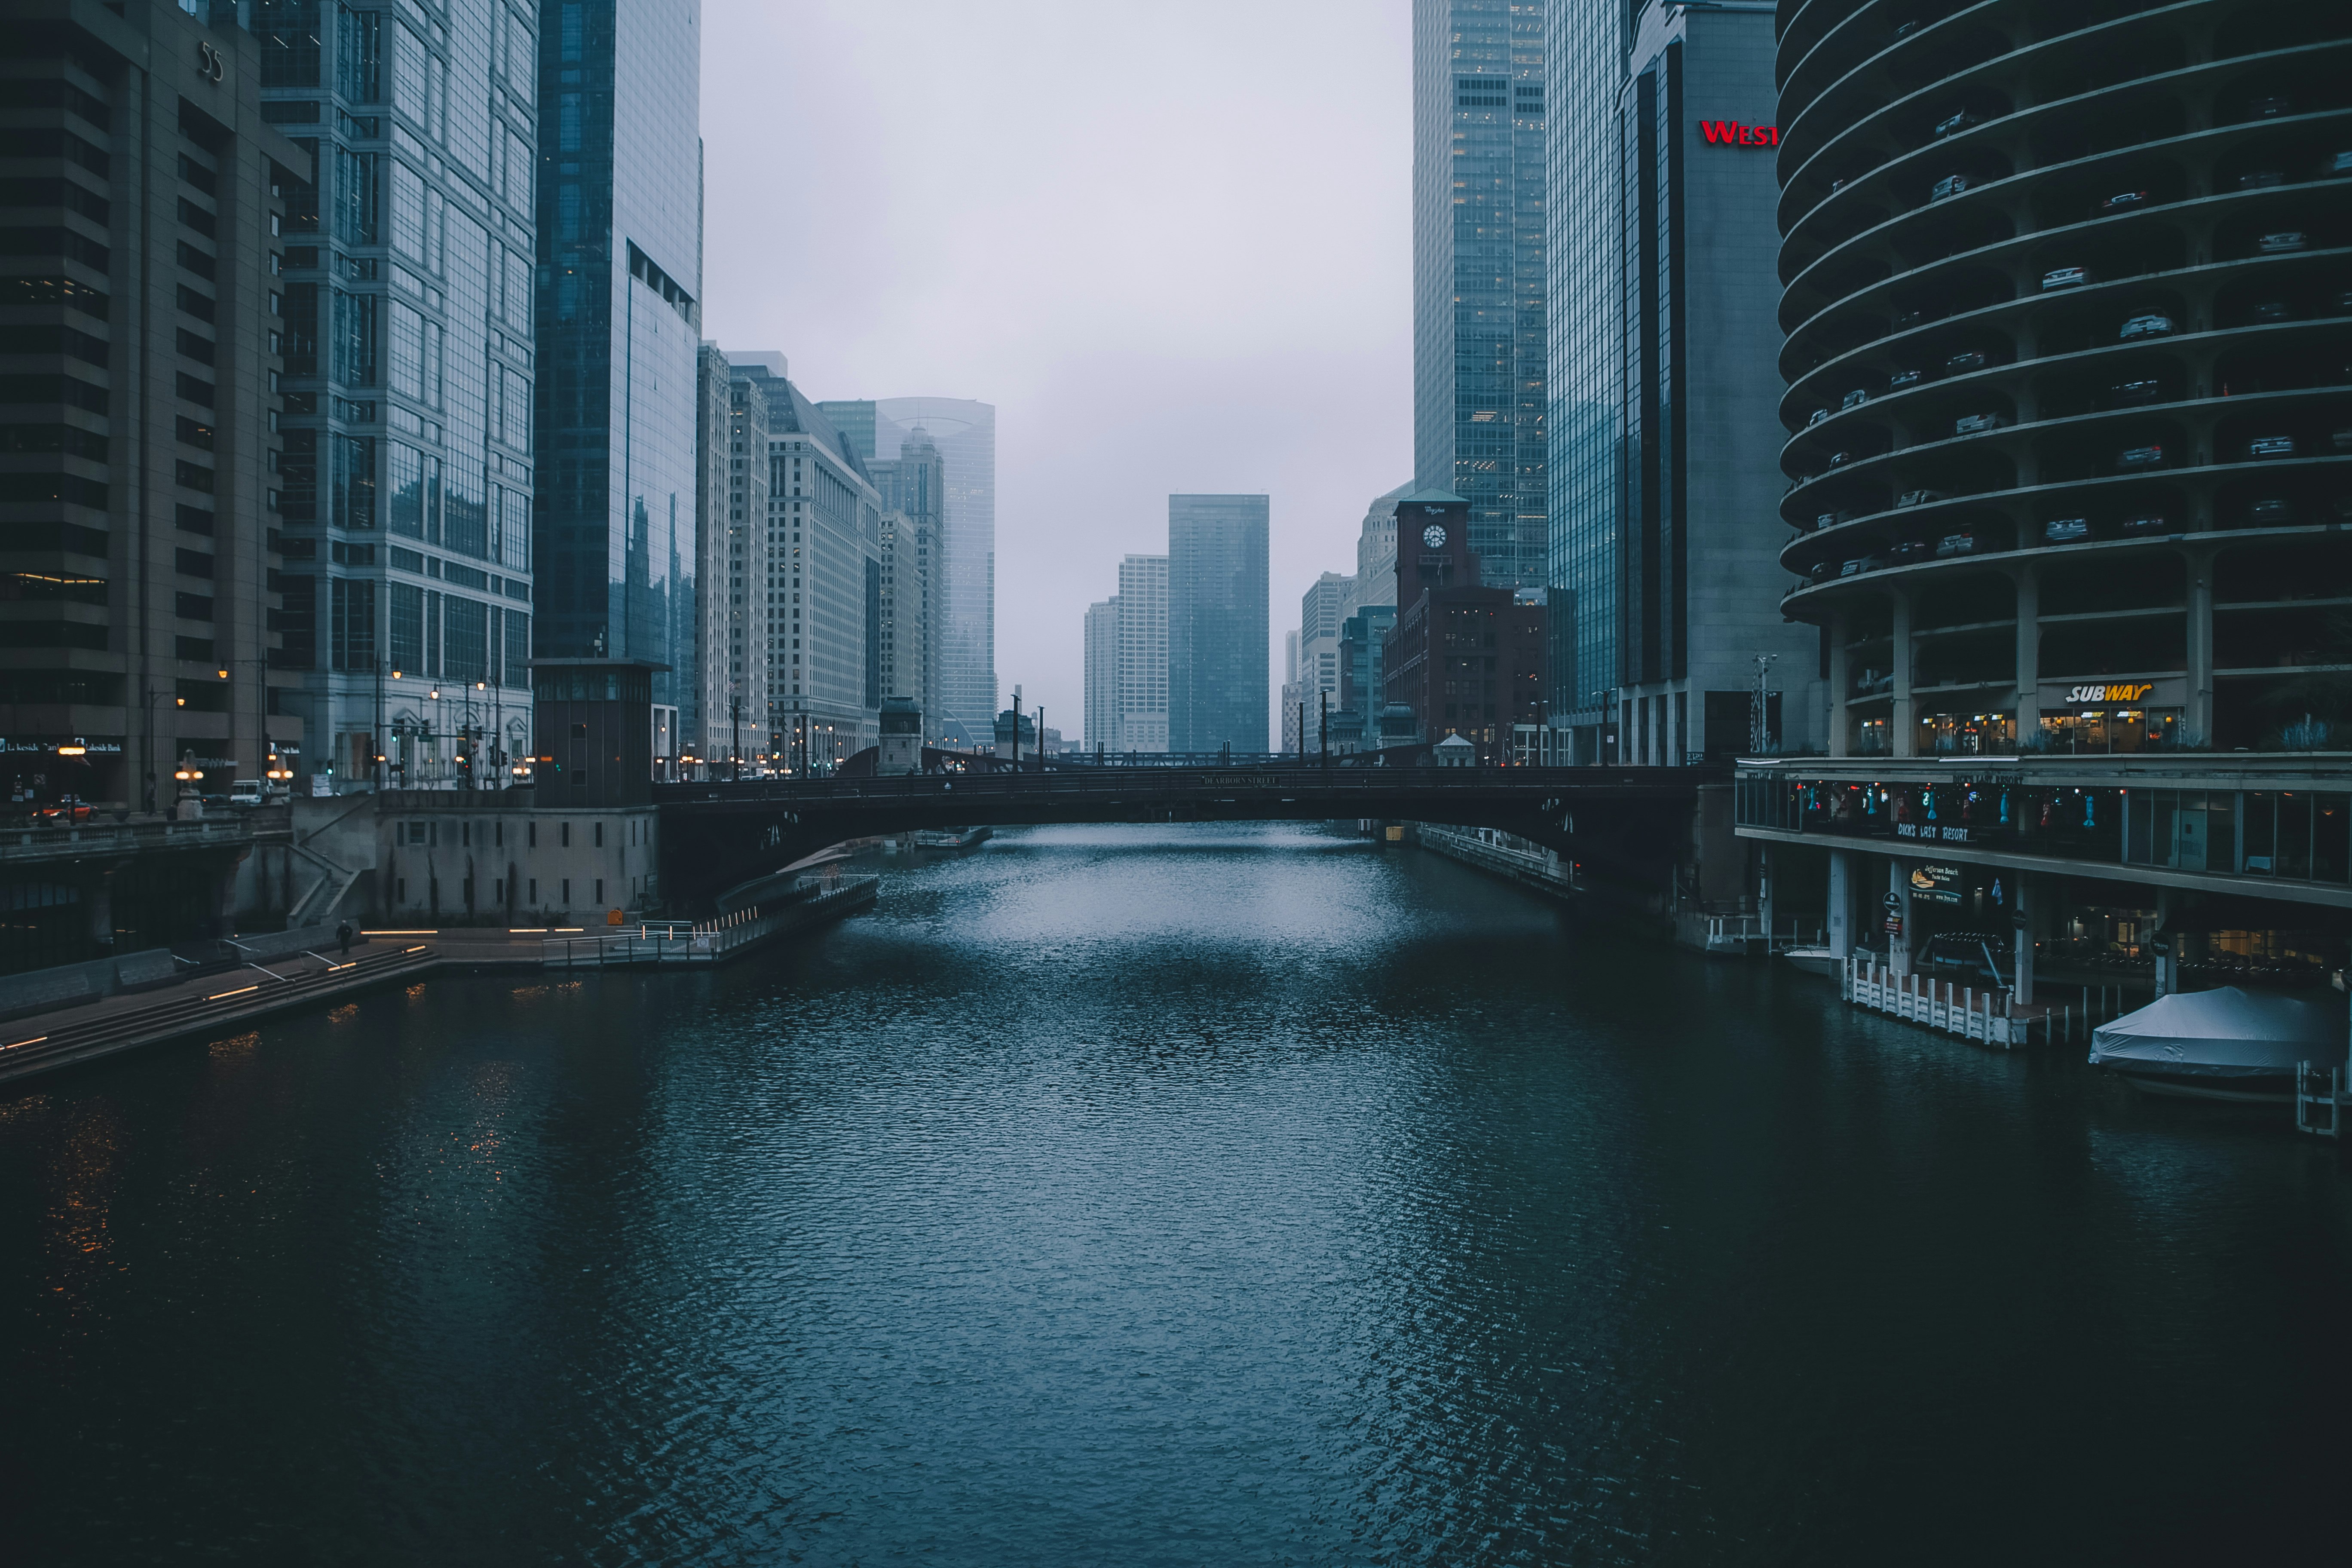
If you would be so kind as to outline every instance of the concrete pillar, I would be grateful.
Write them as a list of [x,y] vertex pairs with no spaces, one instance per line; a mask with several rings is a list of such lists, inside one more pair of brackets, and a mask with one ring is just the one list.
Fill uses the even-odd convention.
[[1769,955],[1775,910],[1773,885],[1772,846],[1769,843],[1760,843],[1759,847],[1759,875],[1758,890],[1759,910]]
[[1850,956],[1853,949],[1853,864],[1855,851],[1840,848],[1829,851],[1826,936],[1832,958],[1841,962]]
[[2213,553],[2206,549],[2187,552],[2187,605],[2186,616],[2187,710],[2183,716],[2184,738],[2210,745],[2213,738]]
[[1898,901],[1891,912],[1899,917],[1901,931],[1890,934],[1888,948],[1890,968],[1898,979],[1910,975],[1913,934],[1912,897],[1907,862],[1900,857],[1890,857],[1888,860],[1888,891]]
[[2160,997],[2173,994],[2179,989],[2178,964],[2179,961],[2178,938],[2170,930],[2175,900],[2171,889],[2159,888],[2154,942],[2166,950],[2154,956],[2154,987],[2156,996]]
[[1834,759],[1848,756],[1849,745],[1847,705],[1851,695],[1852,680],[1847,645],[1851,637],[1849,619],[1843,612],[1832,612],[1828,620],[1830,645],[1827,755]]
[[2013,987],[2013,1001],[2021,1005],[2033,1002],[2034,963],[2034,945],[2032,923],[2036,902],[2032,889],[2032,879],[2021,871],[2015,873],[2013,903],[2015,931]]
[[2019,567],[2015,585],[2015,661],[2017,746],[2029,747],[2039,731],[2038,667],[2039,635],[2039,563],[2025,563]]
[[1892,593],[1892,687],[1889,746],[1892,757],[1907,758],[1916,755],[1912,689],[1912,611],[1908,595],[1899,590]]

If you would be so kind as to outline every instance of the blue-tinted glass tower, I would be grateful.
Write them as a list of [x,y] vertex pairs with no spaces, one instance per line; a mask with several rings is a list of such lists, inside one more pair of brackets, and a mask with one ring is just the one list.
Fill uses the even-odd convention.
[[1623,0],[1548,0],[1545,17],[1547,242],[1547,363],[1551,710],[1554,721],[1575,726],[1579,762],[1614,760],[1610,720],[1618,677],[1618,603],[1622,371],[1622,238],[1618,101],[1625,81],[1630,11]]
[[1168,577],[1169,751],[1204,753],[1229,746],[1236,752],[1264,753],[1267,749],[1269,696],[1269,498],[1265,495],[1179,495],[1170,497]]
[[1415,0],[1413,12],[1415,466],[1417,488],[1457,492],[1469,501],[1469,541],[1489,585],[1540,589],[1548,571],[1545,421],[1545,137],[1544,19],[1541,0]]
[[655,679],[655,701],[680,706],[678,733],[700,734],[695,604],[697,363],[701,281],[698,0],[541,0],[540,40],[541,145],[536,313],[540,358],[538,538],[541,653],[635,658],[671,667]]

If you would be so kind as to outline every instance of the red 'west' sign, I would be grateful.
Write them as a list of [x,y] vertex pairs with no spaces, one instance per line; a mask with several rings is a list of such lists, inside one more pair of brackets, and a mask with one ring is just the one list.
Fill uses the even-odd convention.
[[1757,127],[1719,121],[1700,121],[1703,136],[1708,143],[1747,146],[1778,146],[1778,127]]

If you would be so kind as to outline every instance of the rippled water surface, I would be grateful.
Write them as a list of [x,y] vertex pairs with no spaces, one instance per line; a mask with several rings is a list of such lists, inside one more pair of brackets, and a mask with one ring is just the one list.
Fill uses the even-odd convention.
[[1086,1563],[2247,1562],[2312,1541],[2340,1561],[2352,1321],[2352,1174],[2273,1122],[2134,1099],[2063,1051],[2003,1055],[1846,1012],[1823,982],[1575,934],[1548,905],[1428,855],[1274,827],[1036,830],[888,877],[878,913],[711,975],[442,979],[204,1046],[163,1047],[0,1099],[0,1558],[34,1562]]

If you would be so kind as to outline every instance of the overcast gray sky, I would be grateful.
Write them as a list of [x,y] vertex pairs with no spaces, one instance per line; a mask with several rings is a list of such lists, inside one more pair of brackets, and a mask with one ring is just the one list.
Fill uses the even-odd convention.
[[941,0],[705,0],[702,121],[706,145],[705,332],[728,349],[778,349],[812,399],[935,395],[992,401],[998,408],[997,674],[1073,738],[1083,722],[1083,610],[1113,592],[1120,554],[1164,552],[1170,491],[1265,492],[1272,497],[1270,668],[1279,683],[1283,632],[1297,626],[1299,597],[1320,570],[1350,571],[1365,503],[1411,477],[1410,60],[1408,0],[1189,0],[953,4]]

